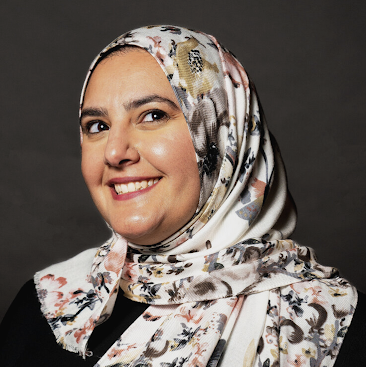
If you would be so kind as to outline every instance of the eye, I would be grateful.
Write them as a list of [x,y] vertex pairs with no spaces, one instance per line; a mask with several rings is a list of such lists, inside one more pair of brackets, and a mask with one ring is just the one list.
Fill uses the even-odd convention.
[[109,130],[109,126],[103,122],[101,121],[91,121],[86,124],[86,130],[88,134],[94,134],[99,133],[105,130]]
[[169,116],[164,111],[158,110],[153,110],[144,115],[142,122],[148,122],[146,123],[153,122],[166,122],[168,119],[169,121]]

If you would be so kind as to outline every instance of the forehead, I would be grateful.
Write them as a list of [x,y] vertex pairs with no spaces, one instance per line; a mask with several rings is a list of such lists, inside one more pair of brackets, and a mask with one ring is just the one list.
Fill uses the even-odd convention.
[[91,99],[111,98],[111,95],[118,96],[125,99],[139,97],[144,94],[153,93],[176,99],[173,90],[164,72],[156,60],[146,51],[142,49],[130,49],[125,52],[117,52],[104,59],[97,65],[90,78],[86,90],[84,100],[84,105],[89,104]]

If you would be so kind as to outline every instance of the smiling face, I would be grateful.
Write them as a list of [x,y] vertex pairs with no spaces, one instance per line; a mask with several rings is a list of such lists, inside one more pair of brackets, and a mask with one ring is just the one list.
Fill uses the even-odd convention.
[[135,49],[121,53],[117,53],[103,60],[95,69],[90,79],[85,93],[81,117],[81,125],[83,134],[82,153],[82,173],[95,204],[103,217],[115,231],[131,242],[142,245],[154,244],[167,238],[186,224],[192,217],[198,205],[200,189],[200,183],[194,148],[185,119],[174,93],[163,71],[153,57],[145,50]]

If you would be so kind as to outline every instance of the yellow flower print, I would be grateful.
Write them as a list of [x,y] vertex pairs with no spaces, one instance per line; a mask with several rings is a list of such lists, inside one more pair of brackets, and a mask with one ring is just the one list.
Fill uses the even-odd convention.
[[279,354],[278,355],[278,350],[274,349],[271,349],[270,351],[275,360],[278,360]]
[[[137,295],[130,293],[125,293],[126,298],[131,299],[129,300],[135,301],[141,303],[147,303],[147,301],[145,297]],[[153,297],[150,297],[150,299],[161,299],[161,296],[157,296],[157,295]]]
[[230,122],[233,126],[236,126],[237,122],[236,124],[236,119],[235,115],[231,115],[229,116]]
[[152,269],[153,276],[157,278],[159,278],[163,277],[164,274],[163,271],[164,270],[163,267],[159,267]]
[[324,327],[324,334],[326,338],[328,341],[332,341],[334,338],[335,332],[335,328],[334,324],[326,324]]
[[329,293],[332,297],[341,297],[347,295],[347,292],[345,291],[343,291],[338,288],[330,288]]
[[308,349],[302,348],[302,353],[305,357],[310,358],[315,358],[316,354],[316,351],[313,349],[309,347]]
[[304,267],[303,263],[300,263],[294,266],[295,273],[296,272],[300,272],[303,268]]
[[278,240],[277,242],[276,240],[275,249],[278,250],[282,250],[286,249],[286,242],[282,240]]
[[295,248],[296,247],[293,241],[289,240],[278,240],[275,248],[281,250],[286,249],[291,250]]
[[254,341],[255,340],[252,340],[249,345],[245,353],[243,363],[243,367],[251,367],[253,364],[256,354],[256,345]]
[[280,336],[279,341],[279,349],[280,353],[287,354],[288,354],[288,344],[287,342],[283,342],[283,336]]
[[202,268],[203,273],[204,272],[208,272],[209,267],[209,263],[205,264],[204,265]]
[[224,191],[226,189],[222,186],[220,187],[215,187],[212,192],[211,197],[211,199],[206,203],[202,209],[202,214],[198,221],[203,222],[201,223],[206,224],[216,210],[217,209],[213,207],[212,202],[216,202],[214,201],[220,202],[220,199],[215,198],[219,197],[220,191]]
[[199,95],[205,94],[211,90],[213,86],[212,81],[216,79],[219,72],[219,70],[216,63],[212,64],[206,60],[197,46],[199,46],[199,42],[195,38],[191,38],[186,41],[177,43],[176,54],[176,67],[178,68],[180,80],[184,82],[181,87],[187,90],[187,91],[194,99]]

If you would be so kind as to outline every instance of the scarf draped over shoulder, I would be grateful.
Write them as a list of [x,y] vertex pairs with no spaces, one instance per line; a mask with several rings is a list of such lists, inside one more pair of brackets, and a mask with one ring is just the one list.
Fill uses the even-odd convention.
[[357,291],[333,269],[317,263],[313,250],[288,239],[296,225],[296,211],[288,190],[284,166],[276,143],[269,131],[253,84],[236,58],[212,36],[175,26],[152,26],[133,30],[119,37],[106,47],[92,63],[84,84],[81,103],[91,74],[103,55],[115,47],[129,45],[143,48],[153,56],[168,78],[186,119],[195,149],[201,184],[200,199],[195,215],[182,229],[162,242],[149,246],[141,246],[128,242],[116,233],[101,247],[88,250],[65,262],[57,264],[35,274],[35,281],[42,310],[59,343],[64,348],[88,358],[87,344],[94,328],[108,319],[113,310],[116,297],[124,296],[134,301],[147,303],[151,306],[127,329],[95,366],[151,366],[156,367],[235,366],[333,366],[356,307]]

